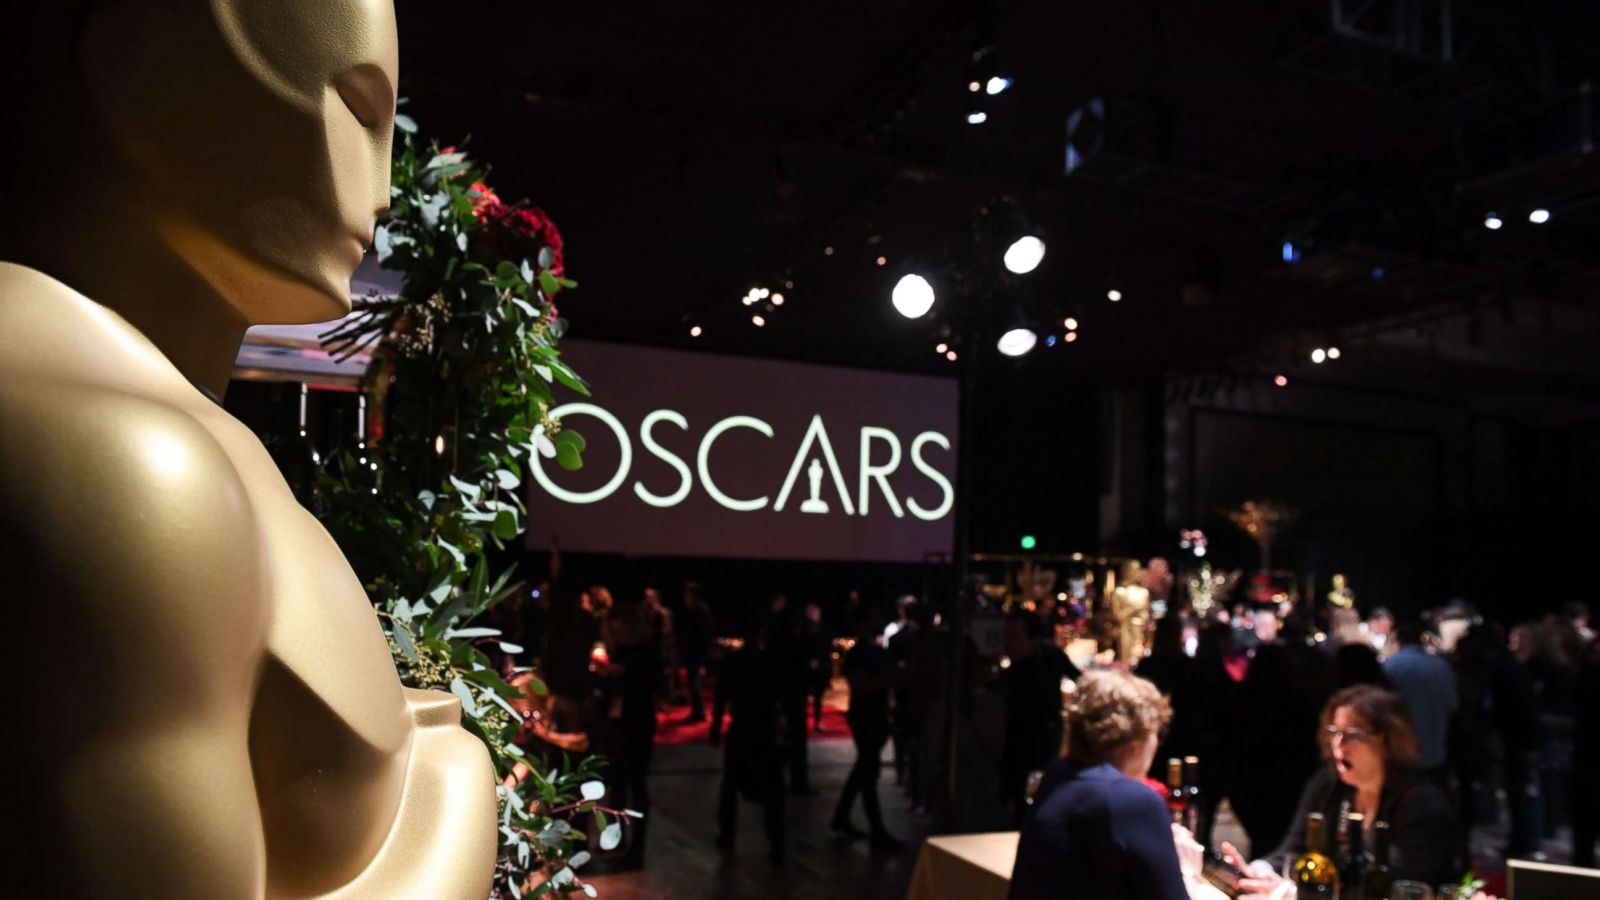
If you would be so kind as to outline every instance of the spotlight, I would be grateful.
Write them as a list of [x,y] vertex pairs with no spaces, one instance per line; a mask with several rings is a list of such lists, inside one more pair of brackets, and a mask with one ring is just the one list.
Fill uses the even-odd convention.
[[785,300],[784,295],[780,293],[772,293],[770,299],[772,305],[776,307],[784,304]]
[[951,362],[955,362],[958,358],[956,351],[950,350],[945,353],[946,359]]
[[1045,253],[1045,243],[1037,236],[1025,236],[1012,243],[1005,253],[1003,261],[1006,269],[1015,274],[1025,274],[1031,272],[1038,267]]
[[877,266],[881,267],[885,265],[887,261],[885,256],[878,256],[875,261]]
[[753,325],[757,327],[763,327],[766,323],[764,318],[760,315],[754,315],[751,320]]
[[932,286],[923,276],[915,274],[907,274],[900,279],[893,289],[891,299],[896,310],[905,317],[915,319],[925,315],[934,303],[935,296]]
[[1067,317],[1064,322],[1065,326],[1068,331],[1076,331],[1079,326],[1078,320],[1073,317]]
[[1075,342],[1079,336],[1078,332],[1069,332],[1063,337],[1068,343]]
[[1279,374],[1273,380],[1275,385],[1281,388],[1288,386],[1289,380],[1285,375]]
[[1122,291],[1116,289],[1112,289],[1107,292],[1107,299],[1111,302],[1120,302],[1123,297]]
[[968,85],[969,92],[975,93],[979,91],[982,87],[978,81],[971,81]]
[[1528,218],[1531,223],[1536,224],[1543,224],[1549,221],[1551,217],[1550,211],[1545,208],[1536,208],[1530,212]]
[[1327,350],[1327,358],[1330,360],[1338,360],[1342,354],[1338,347],[1329,347]]
[[1027,327],[1017,327],[1006,332],[998,339],[997,348],[1002,354],[1013,357],[1020,357],[1031,351],[1035,346],[1038,339],[1036,333]]
[[1013,83],[1011,79],[1001,76],[993,76],[986,81],[985,90],[988,95],[998,95],[1010,87]]
[[1490,230],[1499,230],[1503,225],[1503,221],[1497,213],[1493,212],[1488,212],[1485,217],[1483,223],[1486,228]]
[[935,352],[938,354],[945,354],[949,349],[949,345],[945,343],[940,343],[936,345]]
[[980,125],[987,121],[987,115],[983,110],[969,112],[966,118],[967,123],[971,125]]
[[1327,353],[1324,349],[1319,347],[1314,349],[1311,353],[1311,361],[1315,364],[1322,364],[1327,358]]
[[695,325],[690,328],[689,333],[691,337],[696,338],[702,335],[703,331],[700,325]]

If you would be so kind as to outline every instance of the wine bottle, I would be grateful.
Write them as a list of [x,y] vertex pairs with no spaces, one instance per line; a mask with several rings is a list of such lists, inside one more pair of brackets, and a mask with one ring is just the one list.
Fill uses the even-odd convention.
[[1305,830],[1306,842],[1304,850],[1294,863],[1293,876],[1297,889],[1297,897],[1301,899],[1334,897],[1337,884],[1337,875],[1332,861],[1326,854],[1327,844],[1324,814],[1313,812],[1308,815]]
[[1187,815],[1188,797],[1183,780],[1183,761],[1178,758],[1171,758],[1168,762],[1167,787],[1167,804],[1173,824],[1186,825]]
[[1363,880],[1363,888],[1366,897],[1381,900],[1388,897],[1394,878],[1389,862],[1389,823],[1382,821],[1375,821],[1372,828],[1373,841],[1372,862]]
[[1187,805],[1188,820],[1185,824],[1192,834],[1198,836],[1200,832],[1199,823],[1202,806],[1202,800],[1198,773],[1199,760],[1197,756],[1186,756],[1183,761],[1184,768],[1185,789],[1188,796]]
[[1372,857],[1365,851],[1365,821],[1363,813],[1353,812],[1347,816],[1347,848],[1339,867],[1339,890],[1341,900],[1366,900],[1363,891],[1364,881],[1372,865]]

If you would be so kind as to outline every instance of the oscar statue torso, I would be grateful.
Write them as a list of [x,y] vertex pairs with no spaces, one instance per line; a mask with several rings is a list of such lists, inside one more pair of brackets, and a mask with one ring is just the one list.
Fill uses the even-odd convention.
[[29,881],[71,896],[481,898],[487,894],[496,840],[492,771],[482,744],[462,730],[454,697],[402,689],[366,594],[328,534],[296,501],[256,436],[187,382],[148,341],[115,314],[35,270],[0,262],[0,531],[14,622],[27,639],[22,690],[30,715],[7,725],[23,748],[12,821],[33,828],[40,866],[67,868]]

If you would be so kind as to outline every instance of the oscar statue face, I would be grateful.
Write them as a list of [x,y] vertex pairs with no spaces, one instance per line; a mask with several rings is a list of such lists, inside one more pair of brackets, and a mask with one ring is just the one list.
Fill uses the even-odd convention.
[[113,158],[138,187],[122,198],[155,233],[157,240],[225,300],[246,324],[320,321],[340,316],[349,309],[349,279],[372,235],[376,217],[387,207],[397,68],[397,41],[391,0],[184,0],[158,4],[142,0],[93,5],[80,35],[80,74]]

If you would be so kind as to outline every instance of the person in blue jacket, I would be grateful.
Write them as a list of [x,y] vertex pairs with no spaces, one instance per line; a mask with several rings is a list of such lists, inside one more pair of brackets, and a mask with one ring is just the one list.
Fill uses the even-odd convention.
[[1041,900],[1066,896],[1116,900],[1188,900],[1166,803],[1142,779],[1149,768],[1171,714],[1168,702],[1151,682],[1114,669],[1085,674],[1067,711],[1067,755],[1045,769],[1032,809],[1022,829],[1009,894],[1010,900]]

